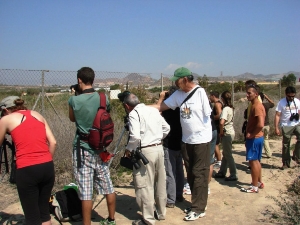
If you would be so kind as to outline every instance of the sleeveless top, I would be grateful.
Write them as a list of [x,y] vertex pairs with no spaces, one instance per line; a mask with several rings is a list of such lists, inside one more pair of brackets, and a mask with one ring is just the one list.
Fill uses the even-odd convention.
[[[218,131],[219,129],[220,120],[218,119],[219,120],[214,120],[216,128],[217,128]],[[213,115],[217,115],[217,112],[214,106],[213,108]],[[219,100],[215,103],[221,103],[221,109],[223,109],[223,103]]]
[[46,132],[45,124],[33,117],[30,110],[23,111],[16,111],[25,116],[24,121],[19,123],[21,124],[11,131],[11,136],[16,148],[16,161],[17,169],[38,164],[46,163],[47,162],[52,161],[52,156],[50,152],[49,153],[49,148],[47,143]]

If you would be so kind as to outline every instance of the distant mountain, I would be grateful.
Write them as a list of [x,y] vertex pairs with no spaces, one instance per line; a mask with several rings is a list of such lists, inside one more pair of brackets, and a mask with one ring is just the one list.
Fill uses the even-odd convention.
[[[130,73],[130,74],[123,78],[113,78],[99,79],[95,79],[95,83],[94,81],[95,86],[109,86],[115,84],[121,84],[126,85],[127,83],[131,86],[145,85],[151,87],[161,86],[161,79],[154,79],[149,76],[143,76],[138,73]],[[287,75],[293,73],[298,79],[300,76],[300,72],[290,71],[289,72],[280,74],[267,74],[269,75],[258,74],[254,75],[254,74],[248,72],[235,76],[229,76],[209,77],[207,78],[211,81],[230,81],[235,80],[233,81],[242,80],[247,80],[252,79],[258,81],[276,81],[280,79],[285,75]],[[172,85],[172,81],[170,81],[169,77],[163,77],[163,85],[166,86]],[[193,73],[195,80],[200,77],[202,77],[197,74]]]

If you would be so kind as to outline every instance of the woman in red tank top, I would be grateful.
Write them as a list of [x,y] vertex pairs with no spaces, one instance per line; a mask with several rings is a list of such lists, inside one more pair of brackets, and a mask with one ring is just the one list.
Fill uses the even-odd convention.
[[44,117],[37,112],[29,110],[24,106],[24,101],[15,96],[9,96],[0,103],[1,108],[0,131],[0,145],[1,145],[7,132],[11,135],[16,148],[16,162],[17,166],[16,175],[16,183],[19,196],[24,213],[26,222],[26,224],[35,225],[51,225],[51,220],[48,203],[54,183],[55,176],[54,174],[53,155],[55,151],[56,141]]

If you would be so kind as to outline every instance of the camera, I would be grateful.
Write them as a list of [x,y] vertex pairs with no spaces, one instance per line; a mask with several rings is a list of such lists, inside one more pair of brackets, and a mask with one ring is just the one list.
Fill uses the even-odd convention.
[[147,159],[140,150],[139,146],[134,152],[132,155],[131,160],[132,163],[135,168],[135,169],[139,169],[141,166],[139,160],[141,160],[145,166],[146,165],[150,162]]
[[290,121],[297,120],[299,120],[299,114],[297,113],[292,113],[290,119]]
[[[169,91],[166,91],[165,93],[164,100],[166,100],[170,95]],[[159,96],[160,98],[160,93]]]
[[73,89],[75,92],[75,96],[82,94],[82,91],[79,89],[79,85],[77,84],[72,85],[70,87],[72,93]]
[[125,97],[131,94],[130,93],[130,92],[126,90],[126,91],[123,92],[118,94],[118,99],[122,102],[124,102]]

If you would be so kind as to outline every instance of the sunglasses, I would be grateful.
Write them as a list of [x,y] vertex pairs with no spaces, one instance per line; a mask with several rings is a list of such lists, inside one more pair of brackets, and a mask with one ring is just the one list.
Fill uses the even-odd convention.
[[258,86],[254,84],[250,84],[246,86],[249,88],[253,88],[257,90]]

